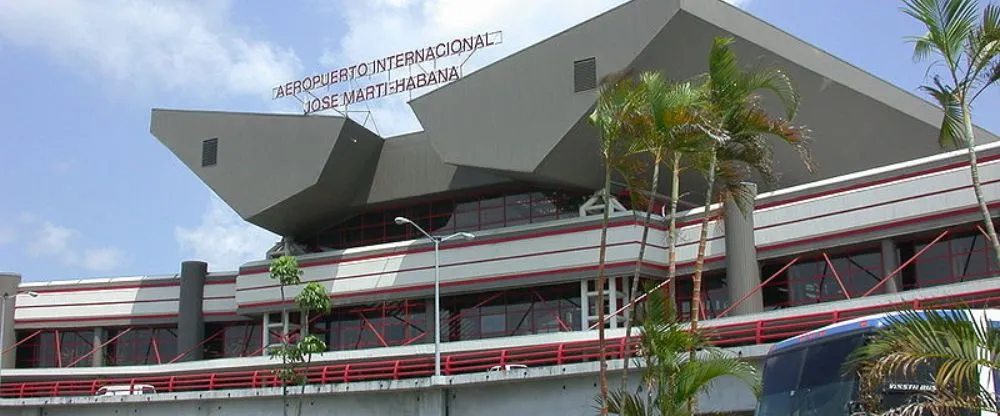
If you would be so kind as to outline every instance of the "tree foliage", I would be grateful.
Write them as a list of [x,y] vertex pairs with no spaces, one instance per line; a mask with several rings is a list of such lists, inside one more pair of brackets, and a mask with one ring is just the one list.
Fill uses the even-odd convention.
[[[268,353],[272,359],[281,359],[282,365],[274,373],[282,387],[282,392],[286,402],[284,410],[287,415],[287,407],[288,386],[301,385],[300,396],[296,412],[301,415],[302,407],[302,395],[308,381],[304,373],[311,362],[313,354],[321,353],[327,350],[327,344],[318,337],[309,334],[302,336],[304,329],[300,328],[298,336],[283,332],[280,345],[268,348]],[[301,287],[299,294],[294,298],[297,309],[306,323],[310,322],[310,315],[328,313],[333,305],[325,286],[316,282],[310,282]],[[285,302],[285,286],[301,286],[302,272],[295,257],[286,255],[273,260],[270,266],[270,277],[279,282],[282,301],[282,319],[287,319],[289,312]]]
[[977,0],[903,0],[903,12],[920,22],[927,29],[924,34],[907,38],[914,46],[913,60],[936,59],[927,70],[931,82],[919,88],[938,103],[944,114],[938,136],[939,146],[944,149],[966,148],[970,164],[970,175],[985,229],[990,240],[995,258],[1000,262],[1000,244],[986,200],[983,195],[975,149],[975,134],[971,111],[976,99],[1000,79],[1000,7],[991,3],[980,10]]
[[[701,332],[689,329],[676,319],[676,315],[662,290],[651,290],[644,304],[644,316],[640,341],[640,358],[635,359],[642,362],[641,385],[634,391],[618,389],[610,393],[606,403],[609,413],[624,416],[654,415],[667,416],[693,416],[694,412],[687,406],[697,395],[709,392],[710,384],[721,377],[732,377],[749,387],[756,395],[760,392],[760,377],[755,367],[722,349],[712,346]],[[700,356],[693,360],[688,354],[688,350],[698,350]]]
[[[993,327],[983,312],[965,308],[952,310],[903,310],[897,315],[887,317],[885,325],[864,345],[854,352],[848,361],[845,370],[858,373],[861,386],[861,402],[864,414],[904,415],[921,415],[929,413],[940,415],[956,414],[960,411],[998,411],[996,394],[981,384],[981,376],[994,377],[1000,373],[1000,328]],[[936,390],[916,395],[912,401],[894,408],[883,408],[878,388],[895,375],[911,379],[926,377],[928,372]]]

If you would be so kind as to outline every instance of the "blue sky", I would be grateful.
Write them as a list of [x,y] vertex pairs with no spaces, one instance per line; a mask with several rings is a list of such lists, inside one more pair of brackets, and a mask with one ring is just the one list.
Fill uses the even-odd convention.
[[[562,0],[472,1],[444,0],[407,0],[260,2],[204,1],[34,0],[0,2],[0,133],[0,174],[4,198],[0,204],[0,270],[21,272],[27,281],[175,273],[184,259],[208,260],[211,270],[226,270],[260,257],[278,237],[243,222],[148,132],[151,107],[212,109],[235,111],[296,111],[295,102],[269,100],[270,88],[280,82],[396,51],[485,30],[504,30],[504,44],[474,57],[467,70],[481,66],[619,4],[620,0],[577,0],[568,5]],[[884,0],[754,0],[739,2],[750,13],[904,89],[915,92],[925,77],[926,64],[915,64],[903,36],[920,34],[921,26],[898,11],[899,2]],[[373,110],[380,134],[386,135],[419,129],[402,96],[380,101]],[[976,108],[979,125],[1000,132],[996,117],[998,92],[991,92]]]

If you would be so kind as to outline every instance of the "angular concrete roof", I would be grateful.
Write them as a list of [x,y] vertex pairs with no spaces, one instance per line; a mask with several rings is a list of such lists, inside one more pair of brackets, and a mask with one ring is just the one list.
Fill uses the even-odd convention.
[[[734,50],[745,63],[776,66],[787,70],[799,89],[803,100],[797,121],[813,130],[813,147],[820,170],[817,175],[809,175],[792,151],[776,146],[776,154],[783,177],[783,187],[924,156],[940,151],[935,142],[942,113],[925,100],[877,78],[719,0],[634,0],[416,99],[410,103],[444,163],[540,177],[591,187],[600,187],[596,131],[585,123],[596,99],[597,90],[574,92],[574,61],[595,57],[598,77],[627,68],[659,70],[676,80],[704,74],[713,37],[730,35],[736,39]],[[984,141],[996,140],[995,136],[979,131]]]
[[[832,56],[720,0],[633,0],[418,98],[410,103],[425,131],[385,140],[350,120],[338,117],[153,110],[152,133],[245,219],[281,235],[295,235],[338,222],[368,204],[381,204],[518,181],[592,189],[600,188],[602,177],[596,131],[585,121],[597,98],[596,88],[575,93],[574,61],[595,58],[597,79],[625,68],[659,70],[676,80],[704,73],[712,40],[717,36],[735,37],[734,49],[744,62],[778,66],[786,70],[798,86],[803,100],[797,121],[813,130],[813,151],[820,171],[810,176],[791,149],[775,146],[782,188],[938,153],[936,138],[942,113],[928,102]],[[202,140],[219,137],[218,166],[201,167]],[[978,138],[981,142],[997,140],[992,134],[980,130]],[[701,180],[685,181],[692,192],[701,187]]]

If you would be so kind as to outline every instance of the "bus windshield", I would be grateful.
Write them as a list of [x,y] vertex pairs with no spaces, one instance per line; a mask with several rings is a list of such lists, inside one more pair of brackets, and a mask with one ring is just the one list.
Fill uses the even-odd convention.
[[775,353],[765,360],[762,394],[758,406],[757,416],[797,416],[846,414],[855,394],[855,376],[844,374],[843,365],[850,354],[864,342],[865,336],[862,332]]

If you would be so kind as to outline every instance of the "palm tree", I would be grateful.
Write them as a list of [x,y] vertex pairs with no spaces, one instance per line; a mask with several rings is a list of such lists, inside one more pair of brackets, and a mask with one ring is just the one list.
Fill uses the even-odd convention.
[[[625,72],[610,75],[602,79],[600,93],[594,110],[589,117],[589,122],[599,130],[601,156],[605,171],[604,185],[601,192],[604,204],[598,264],[597,300],[600,376],[600,388],[602,400],[607,397],[607,365],[605,331],[605,321],[606,317],[604,288],[607,282],[605,271],[607,235],[611,205],[611,196],[612,174],[621,168],[624,160],[632,152],[629,148],[630,144],[627,138],[636,136],[631,130],[635,124],[633,120],[637,113],[637,104],[635,83],[629,73]],[[607,413],[607,409],[602,409],[602,415]]]
[[965,147],[968,151],[973,188],[996,259],[1000,264],[1000,244],[980,183],[971,110],[973,103],[980,94],[1000,80],[1000,63],[997,58],[1000,53],[1000,7],[989,3],[985,8],[980,19],[977,0],[903,0],[904,6],[903,11],[925,25],[928,31],[924,35],[910,38],[914,45],[914,60],[921,60],[933,55],[939,55],[944,74],[934,74],[932,85],[925,85],[920,88],[931,95],[943,109],[944,116],[939,136],[939,145],[946,149]]
[[[672,282],[676,273],[676,213],[679,190],[680,158],[694,148],[700,132],[693,126],[697,119],[701,95],[689,82],[669,82],[658,72],[646,72],[640,75],[639,88],[640,111],[635,120],[639,125],[634,128],[640,133],[637,138],[639,148],[650,157],[653,168],[648,194],[649,202],[646,206],[645,218],[626,311],[626,340],[631,340],[631,331],[634,321],[634,303],[638,293],[641,274],[641,266],[644,258],[653,208],[653,200],[659,187],[660,168],[669,158],[672,171],[671,208],[669,219],[670,237],[668,251],[669,274],[667,282]],[[628,349],[623,354],[624,363],[622,388],[626,388],[628,377]]]
[[[737,358],[719,348],[709,345],[705,337],[697,331],[688,331],[676,318],[676,313],[660,290],[652,290],[644,305],[645,311],[640,342],[643,360],[645,364],[641,377],[643,387],[632,393],[623,388],[612,392],[605,403],[611,413],[624,416],[671,415],[692,415],[685,406],[695,397],[708,389],[711,382],[720,377],[733,377],[750,387],[755,394],[759,394],[760,382],[759,374],[753,365]],[[700,359],[691,359],[686,352],[693,349],[701,350],[703,355]]]
[[986,369],[995,380],[1000,373],[1000,329],[991,326],[982,313],[964,308],[955,310],[922,311],[906,310],[887,318],[888,323],[872,336],[869,342],[854,352],[844,369],[859,372],[861,385],[878,386],[886,381],[887,375],[892,374],[908,377],[919,377],[918,371],[930,368],[936,390],[900,407],[885,410],[877,408],[877,399],[866,401],[871,408],[867,412],[900,415],[949,414],[962,410],[998,412],[997,396],[980,384],[981,370]]
[[[805,130],[790,124],[798,109],[798,95],[790,79],[783,71],[776,69],[744,69],[739,66],[735,53],[730,49],[732,38],[716,38],[710,51],[709,70],[704,80],[708,101],[705,119],[703,123],[707,161],[702,161],[707,183],[704,209],[694,271],[691,316],[691,330],[697,330],[700,311],[702,279],[709,224],[713,216],[712,205],[718,195],[718,201],[733,200],[743,215],[750,215],[754,199],[744,191],[741,185],[754,172],[766,182],[775,182],[777,177],[772,167],[773,159],[765,136],[773,136],[799,151],[809,170],[813,170],[805,145]],[[768,114],[761,101],[759,91],[771,91],[783,105],[786,118],[775,118]]]

